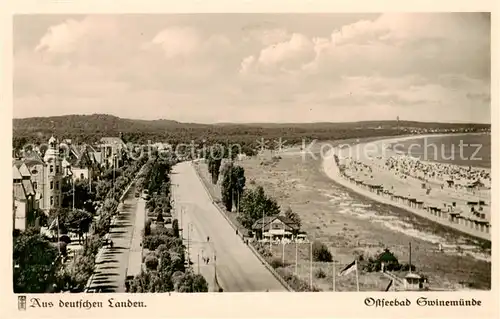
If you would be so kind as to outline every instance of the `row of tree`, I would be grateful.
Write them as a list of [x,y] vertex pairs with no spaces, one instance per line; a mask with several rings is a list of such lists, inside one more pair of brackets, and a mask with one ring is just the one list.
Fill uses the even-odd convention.
[[169,214],[172,207],[170,200],[170,176],[172,163],[167,160],[157,159],[151,165],[151,170],[147,177],[142,180],[142,187],[147,188],[151,195],[145,208],[158,214],[155,226],[149,218],[144,229],[142,248],[149,251],[144,260],[145,268],[129,285],[129,291],[135,293],[162,292],[208,292],[208,284],[202,275],[194,274],[191,267],[186,265],[185,253],[177,219],[173,220],[172,228],[165,228],[163,222],[163,213]]
[[237,218],[239,223],[244,227],[249,230],[256,221],[265,216],[268,217],[275,216],[282,213],[287,217],[301,226],[300,217],[288,207],[283,213],[275,199],[265,194],[265,192],[262,186],[258,186],[250,189],[246,188],[246,180],[244,168],[238,165],[235,165],[233,161],[237,154],[232,152],[222,152],[218,149],[214,149],[207,154],[206,161],[208,165],[208,170],[213,184],[217,184],[219,180],[219,175],[222,174],[221,189],[221,196],[222,202],[227,211],[230,212],[236,208],[238,214]]

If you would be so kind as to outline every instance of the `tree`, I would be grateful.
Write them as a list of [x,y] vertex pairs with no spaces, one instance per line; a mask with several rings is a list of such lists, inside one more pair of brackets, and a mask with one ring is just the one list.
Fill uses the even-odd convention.
[[285,216],[286,217],[297,224],[300,229],[301,226],[301,220],[297,213],[292,211],[291,207],[288,207],[284,214]]
[[44,293],[56,280],[55,276],[58,266],[56,259],[58,255],[57,249],[48,241],[38,234],[27,231],[14,238],[13,244],[14,288],[14,293]]
[[158,213],[157,218],[157,222],[159,223],[163,223],[164,221],[163,215],[161,209]]
[[332,256],[326,245],[318,241],[314,241],[312,246],[312,250],[313,260],[317,262],[332,262]]
[[[68,273],[64,275],[69,275],[69,278],[66,278],[67,282],[63,282],[62,284],[72,287],[78,291],[83,291],[84,288],[88,280],[92,274],[94,270],[95,262],[94,255],[88,254],[88,250],[87,253],[83,253],[79,252],[75,257],[68,267],[65,267],[68,269]],[[61,288],[65,286],[60,284]]]
[[223,177],[221,188],[221,193],[222,201],[227,211],[232,211],[234,185],[232,177],[233,177],[233,167],[232,163],[227,163],[229,164],[225,165],[222,171]]
[[157,271],[145,270],[147,271],[141,271],[141,273],[135,277],[130,286],[130,292],[135,293],[163,292],[173,291],[172,289],[168,289],[168,282],[169,282],[168,278],[163,278],[161,273]]
[[240,213],[238,219],[245,228],[250,229],[254,223],[256,221],[264,216],[275,216],[279,214],[280,210],[279,206],[275,200],[265,195],[263,187],[259,186],[257,188],[249,190],[245,192],[241,202]]
[[153,255],[149,256],[147,256],[145,260],[145,264],[147,268],[147,269],[152,270],[156,270],[158,266],[159,262],[157,257]]
[[[74,182],[74,194],[75,192],[74,200],[75,208],[81,209],[85,209],[93,213],[94,209],[92,204],[96,199],[97,192],[91,192],[89,180],[87,179],[76,179]],[[68,180],[62,184],[62,207],[73,207],[73,180]],[[99,184],[93,183],[92,188],[94,191]]]
[[232,211],[232,207],[236,206],[238,209],[240,204],[239,201],[243,195],[243,191],[245,186],[246,179],[244,173],[244,169],[239,166],[235,166],[231,163],[229,163],[222,169],[223,178],[221,190],[222,200],[225,206],[227,211]]
[[193,274],[192,272],[188,272],[181,275],[180,274],[176,274],[174,283],[176,291],[181,292],[187,293],[200,292],[208,292],[208,284],[203,276],[197,274]]
[[149,219],[147,219],[145,226],[144,232],[144,236],[149,236],[151,233],[151,220]]
[[218,178],[219,178],[220,168],[222,161],[223,155],[220,149],[216,147],[212,147],[209,151],[206,158],[207,158],[208,164],[208,170],[212,178],[212,182],[213,184],[217,184]]
[[177,219],[174,219],[172,222],[172,227],[174,235],[177,238],[179,238],[180,233],[179,232],[179,223]]

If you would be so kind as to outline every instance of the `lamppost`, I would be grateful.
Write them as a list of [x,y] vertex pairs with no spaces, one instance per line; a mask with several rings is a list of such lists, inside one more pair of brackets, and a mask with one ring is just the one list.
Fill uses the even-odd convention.
[[188,235],[187,242],[187,251],[188,259],[188,263],[189,265],[190,257],[190,232],[191,232],[193,227],[192,223],[188,223],[188,230],[187,237]]
[[200,252],[201,250],[202,259],[203,257],[203,249],[202,249],[198,251],[197,256],[197,266],[198,276],[200,273]]

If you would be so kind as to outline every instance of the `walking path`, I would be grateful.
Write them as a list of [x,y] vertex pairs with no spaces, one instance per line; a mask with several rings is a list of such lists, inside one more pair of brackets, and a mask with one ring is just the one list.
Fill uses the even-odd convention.
[[139,210],[144,210],[144,205],[138,205],[137,200],[134,196],[136,187],[132,186],[125,195],[123,204],[120,211],[111,227],[109,237],[113,242],[113,248],[107,247],[103,247],[96,258],[96,266],[89,285],[88,290],[98,292],[125,292],[125,278],[128,265],[131,246],[133,237],[138,236],[134,232],[134,223],[141,220],[135,218]]

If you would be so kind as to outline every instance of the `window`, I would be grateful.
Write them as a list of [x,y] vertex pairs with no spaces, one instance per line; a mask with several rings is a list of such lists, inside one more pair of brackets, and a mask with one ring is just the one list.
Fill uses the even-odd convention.
[[83,180],[84,179],[84,175],[82,172],[80,175],[80,179]]
[[56,174],[60,173],[59,172],[59,165],[56,165]]
[[52,206],[54,202],[53,196],[51,196],[50,199],[50,205]]
[[59,190],[59,183],[57,180],[55,186],[56,186],[56,190]]
[[273,223],[272,228],[275,229],[280,229],[281,227],[282,226],[278,223]]
[[50,165],[50,173],[53,173],[54,169],[54,166],[52,165]]
[[33,186],[36,191],[37,188],[37,182],[33,182]]
[[50,181],[50,189],[53,189],[54,185],[54,182],[52,181]]
[[58,198],[56,195],[55,200],[55,206],[58,206]]

